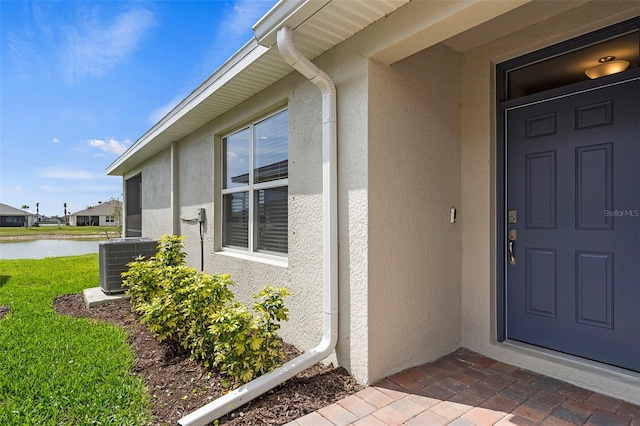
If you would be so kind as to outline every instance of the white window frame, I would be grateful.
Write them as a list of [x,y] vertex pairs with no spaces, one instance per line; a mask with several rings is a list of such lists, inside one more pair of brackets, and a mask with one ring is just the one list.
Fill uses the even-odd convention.
[[[254,184],[254,126],[288,109],[288,107],[284,107],[253,120],[249,123],[239,127],[232,131],[222,135],[220,139],[220,182],[219,186],[221,194],[218,201],[221,207],[219,211],[223,212],[225,195],[248,192],[249,196],[248,235],[248,246],[246,250],[234,247],[223,246],[223,239],[225,223],[222,212],[220,223],[220,231],[219,245],[221,254],[225,254],[250,260],[258,261],[279,266],[288,266],[288,247],[287,253],[269,252],[261,252],[255,251],[255,246],[257,227],[255,223],[255,194],[260,190],[284,187],[289,188],[288,178]],[[224,189],[225,181],[224,170],[226,158],[224,157],[222,147],[226,138],[244,130],[249,128],[249,185]],[[287,147],[287,161],[289,158],[289,151]],[[289,133],[287,129],[287,141],[289,138]]]

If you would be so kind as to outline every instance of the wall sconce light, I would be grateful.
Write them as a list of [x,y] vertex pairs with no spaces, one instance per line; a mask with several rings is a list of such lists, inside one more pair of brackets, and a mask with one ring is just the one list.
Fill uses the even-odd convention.
[[615,60],[615,56],[607,56],[599,59],[599,64],[595,66],[589,68],[585,70],[585,73],[589,78],[594,79],[605,76],[621,72],[626,70],[629,66],[629,62],[624,60]]

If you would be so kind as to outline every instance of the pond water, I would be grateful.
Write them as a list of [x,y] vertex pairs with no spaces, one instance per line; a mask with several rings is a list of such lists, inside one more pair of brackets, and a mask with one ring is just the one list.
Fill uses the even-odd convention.
[[0,259],[39,259],[47,257],[70,256],[93,253],[98,253],[98,249],[100,241],[72,240],[33,240],[31,241],[0,242]]

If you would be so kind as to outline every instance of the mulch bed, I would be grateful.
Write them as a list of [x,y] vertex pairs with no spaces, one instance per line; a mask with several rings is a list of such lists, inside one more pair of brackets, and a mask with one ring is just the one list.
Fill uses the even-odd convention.
[[[67,294],[56,298],[54,308],[58,313],[75,317],[84,317],[115,324],[128,332],[128,341],[136,355],[133,371],[145,381],[151,399],[155,425],[176,425],[178,419],[222,395],[227,391],[221,386],[222,380],[215,369],[206,368],[201,362],[191,360],[187,354],[178,348],[156,341],[145,326],[139,323],[136,314],[132,313],[129,300],[122,300],[87,308],[82,294]],[[234,425],[279,425],[287,423],[363,389],[344,369],[316,364],[282,385],[245,405],[234,412],[220,419],[219,424]],[[293,346],[285,343],[287,361],[297,356],[301,353]],[[0,319],[3,314],[0,306]]]

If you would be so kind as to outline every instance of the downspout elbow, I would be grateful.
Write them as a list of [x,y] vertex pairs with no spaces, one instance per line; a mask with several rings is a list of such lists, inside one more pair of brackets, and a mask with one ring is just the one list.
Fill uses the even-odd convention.
[[[323,97],[323,123],[329,121],[336,122],[336,90],[335,85],[331,78],[308,59],[294,46],[292,35],[292,30],[286,26],[279,29],[277,33],[277,45],[282,58],[290,65],[308,79],[320,89]],[[334,140],[337,139],[337,135],[330,135]]]
[[277,45],[281,56],[285,62],[286,62],[299,72],[304,75],[307,79],[312,80],[317,77],[319,70],[313,63],[303,56],[301,52],[296,49],[291,34],[291,30],[286,27],[284,27],[277,31]]

